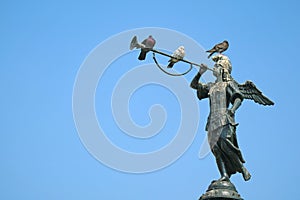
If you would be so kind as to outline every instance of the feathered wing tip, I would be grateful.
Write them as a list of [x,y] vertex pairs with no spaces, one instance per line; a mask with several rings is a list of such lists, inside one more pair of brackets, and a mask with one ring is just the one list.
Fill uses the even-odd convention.
[[238,84],[239,89],[242,93],[244,98],[246,99],[250,99],[257,103],[265,106],[274,105],[274,102],[270,100],[270,99],[263,95],[261,91],[256,87],[254,83],[250,81],[247,81],[243,84]]

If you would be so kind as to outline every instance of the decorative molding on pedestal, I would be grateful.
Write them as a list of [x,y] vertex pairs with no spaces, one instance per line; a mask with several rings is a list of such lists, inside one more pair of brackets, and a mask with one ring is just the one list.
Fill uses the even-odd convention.
[[208,188],[205,194],[202,195],[199,200],[243,200],[240,195],[237,191],[234,185],[229,181],[213,181]]

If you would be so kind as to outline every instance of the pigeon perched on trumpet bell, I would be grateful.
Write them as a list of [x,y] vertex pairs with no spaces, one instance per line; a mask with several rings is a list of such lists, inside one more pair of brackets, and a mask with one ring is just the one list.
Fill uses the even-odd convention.
[[227,50],[229,46],[229,44],[227,40],[224,40],[224,41],[216,45],[211,49],[207,51],[206,52],[210,53],[208,57],[209,58],[215,53],[217,52],[221,54],[223,52]]
[[145,46],[142,46],[141,51],[138,58],[140,60],[145,60],[146,56],[146,55],[154,46],[156,42],[154,38],[150,35],[149,37],[142,42],[143,43],[141,44]]
[[170,59],[167,68],[171,68],[175,65],[174,64],[178,62],[179,60],[184,58],[185,54],[184,46],[180,46],[180,47],[177,48],[179,49],[176,49],[172,56],[173,58]]

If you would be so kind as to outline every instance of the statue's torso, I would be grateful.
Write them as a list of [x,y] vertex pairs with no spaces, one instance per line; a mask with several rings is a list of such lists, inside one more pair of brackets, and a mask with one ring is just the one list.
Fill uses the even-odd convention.
[[227,104],[226,91],[227,83],[225,82],[217,82],[211,87],[209,91],[210,107],[210,115],[217,115],[225,113],[227,109]]
[[229,101],[227,95],[227,89],[228,83],[226,82],[218,82],[213,84],[210,88],[209,92],[210,108],[210,112],[206,129],[209,131],[212,131],[216,129],[229,123],[233,125],[235,125],[235,123],[233,117],[228,115],[227,109],[229,104]]

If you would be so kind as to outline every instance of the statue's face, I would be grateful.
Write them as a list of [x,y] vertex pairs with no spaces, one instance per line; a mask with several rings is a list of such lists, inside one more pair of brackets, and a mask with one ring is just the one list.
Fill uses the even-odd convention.
[[214,72],[213,73],[214,76],[218,78],[218,77],[222,75],[222,67],[216,64],[215,64],[213,68]]

